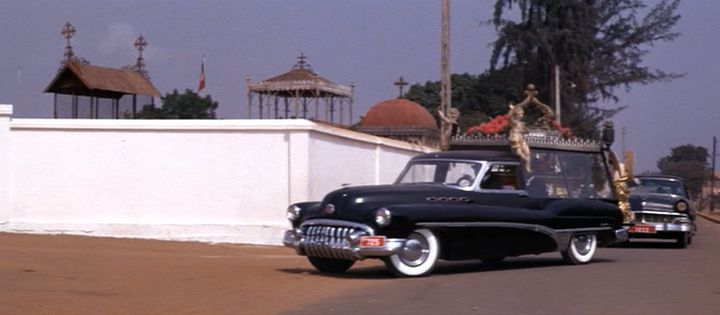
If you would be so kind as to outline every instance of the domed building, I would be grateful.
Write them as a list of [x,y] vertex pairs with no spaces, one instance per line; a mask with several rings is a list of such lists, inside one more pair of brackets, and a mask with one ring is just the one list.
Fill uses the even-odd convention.
[[400,98],[382,101],[372,106],[356,127],[355,130],[375,135],[409,142],[414,144],[432,147],[437,147],[439,140],[439,130],[435,118],[422,106],[414,102]]

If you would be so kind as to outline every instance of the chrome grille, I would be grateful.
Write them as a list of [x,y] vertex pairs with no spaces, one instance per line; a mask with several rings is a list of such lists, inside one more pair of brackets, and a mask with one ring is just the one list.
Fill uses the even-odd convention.
[[303,228],[303,234],[304,238],[301,242],[301,247],[304,253],[308,256],[341,259],[356,259],[355,255],[347,238],[347,236],[360,229],[349,227],[318,225],[310,225]]
[[645,213],[643,214],[637,213],[635,214],[636,220],[637,222],[644,223],[671,223],[677,216],[668,215],[664,215],[650,214]]

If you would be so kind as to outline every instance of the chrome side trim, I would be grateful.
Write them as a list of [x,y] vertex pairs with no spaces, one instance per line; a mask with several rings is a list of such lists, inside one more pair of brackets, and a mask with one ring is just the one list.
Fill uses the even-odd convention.
[[551,236],[557,233],[555,230],[547,227],[546,226],[529,224],[506,222],[421,222],[416,225],[428,227],[491,227],[512,228],[535,231],[536,232],[540,232]]
[[427,227],[473,227],[494,227],[526,230],[541,233],[551,238],[558,246],[558,250],[566,248],[569,244],[569,233],[567,236],[562,233],[558,233],[553,229],[540,225],[505,222],[421,222],[416,225]]
[[[565,250],[569,245],[571,237],[575,233],[597,232],[612,231],[611,227],[578,228],[572,229],[554,229],[541,225],[505,222],[422,222],[417,225],[428,227],[494,227],[516,229],[531,231],[541,233],[550,237],[554,240],[557,245],[557,250]],[[617,231],[615,233],[617,237]]]

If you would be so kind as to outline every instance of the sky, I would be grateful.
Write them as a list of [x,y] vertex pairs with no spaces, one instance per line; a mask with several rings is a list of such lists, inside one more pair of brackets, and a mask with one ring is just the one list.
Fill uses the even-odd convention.
[[[132,44],[141,33],[148,42],[144,57],[152,82],[162,94],[197,88],[201,59],[205,55],[206,93],[219,102],[218,117],[224,119],[246,119],[245,77],[255,82],[289,71],[302,53],[309,57],[307,61],[320,76],[343,85],[355,84],[354,105],[354,122],[377,102],[397,96],[397,87],[392,84],[401,76],[411,84],[440,80],[440,0],[281,0],[113,0],[0,0],[0,104],[14,104],[14,118],[52,118],[52,95],[42,93],[56,73],[64,52],[65,42],[59,31],[69,21],[77,30],[72,42],[74,53],[96,65],[117,68],[134,63],[137,53]],[[712,150],[712,136],[720,136],[720,111],[714,93],[720,77],[719,45],[717,40],[720,33],[720,0],[684,0],[678,10],[682,17],[675,29],[682,35],[673,42],[664,42],[651,47],[643,65],[686,75],[674,81],[634,87],[629,91],[620,90],[620,102],[599,105],[608,108],[627,105],[626,109],[613,118],[618,133],[615,150],[625,148],[634,150],[636,171],[656,170],[656,160],[669,154],[672,147],[692,143]],[[495,28],[487,23],[491,16],[494,0],[451,0],[450,68],[452,73],[478,74],[488,69],[492,42],[496,37]]]

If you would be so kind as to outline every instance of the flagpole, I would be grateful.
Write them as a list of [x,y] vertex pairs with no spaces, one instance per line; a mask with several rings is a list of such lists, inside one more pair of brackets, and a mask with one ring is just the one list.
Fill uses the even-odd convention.
[[206,86],[206,80],[204,68],[204,64],[206,60],[206,59],[205,55],[202,55],[201,64],[201,69],[198,85],[197,91],[199,95],[205,88]]

